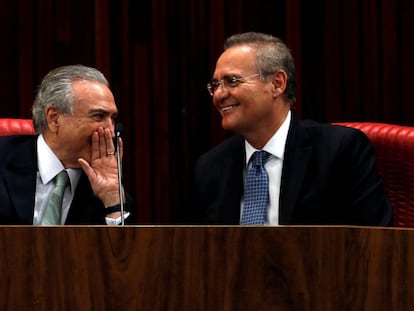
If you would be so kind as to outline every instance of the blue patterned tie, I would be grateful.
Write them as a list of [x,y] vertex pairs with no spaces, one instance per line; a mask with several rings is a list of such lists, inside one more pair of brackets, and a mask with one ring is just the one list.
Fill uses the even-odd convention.
[[56,185],[52,193],[48,204],[42,221],[42,225],[61,225],[61,216],[62,202],[65,188],[68,181],[68,175],[65,169],[55,176],[56,181]]
[[246,176],[243,211],[240,223],[243,224],[264,224],[266,220],[269,201],[269,185],[268,176],[266,171],[264,165],[270,154],[265,151],[256,151],[252,156],[252,166],[248,171]]

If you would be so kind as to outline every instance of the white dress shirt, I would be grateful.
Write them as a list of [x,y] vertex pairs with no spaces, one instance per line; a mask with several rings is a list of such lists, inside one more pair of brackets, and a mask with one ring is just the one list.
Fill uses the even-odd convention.
[[[289,111],[285,120],[277,131],[265,145],[262,150],[264,150],[270,154],[270,156],[265,164],[265,168],[268,174],[269,180],[269,205],[267,215],[267,220],[266,224],[271,225],[279,225],[279,204],[280,186],[283,163],[283,160],[287,136],[291,119],[291,112]],[[251,167],[250,159],[255,151],[260,151],[253,147],[245,140],[246,166],[244,176],[246,176],[247,169]],[[243,206],[244,198],[242,198],[241,207],[241,213],[243,210]]]

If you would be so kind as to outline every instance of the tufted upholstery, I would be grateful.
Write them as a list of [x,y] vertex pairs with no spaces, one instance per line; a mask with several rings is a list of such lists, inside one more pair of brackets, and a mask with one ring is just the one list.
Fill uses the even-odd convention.
[[34,126],[33,125],[33,121],[30,119],[24,119],[4,118],[0,118],[0,136],[15,135],[20,135],[18,134],[27,135],[31,135],[35,134]]
[[414,127],[403,126],[383,123],[357,122],[343,122],[334,124],[342,125],[359,129],[365,133],[372,142],[376,151],[378,162],[378,170],[384,182],[385,188],[393,208],[393,225],[397,227],[414,227]]

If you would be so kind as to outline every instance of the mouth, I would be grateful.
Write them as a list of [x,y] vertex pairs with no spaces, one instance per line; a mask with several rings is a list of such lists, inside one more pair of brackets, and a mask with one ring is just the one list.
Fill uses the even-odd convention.
[[240,105],[236,104],[235,105],[225,106],[227,107],[222,107],[221,110],[223,113],[226,112],[230,111],[238,107]]

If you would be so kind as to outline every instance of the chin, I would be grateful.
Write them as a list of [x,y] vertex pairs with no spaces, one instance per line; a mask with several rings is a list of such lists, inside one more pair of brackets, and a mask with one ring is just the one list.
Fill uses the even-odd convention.
[[234,123],[228,121],[228,120],[223,119],[221,124],[223,129],[225,130],[232,131],[237,127],[233,124]]

